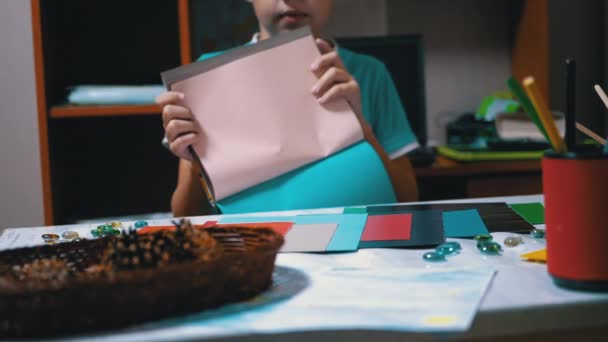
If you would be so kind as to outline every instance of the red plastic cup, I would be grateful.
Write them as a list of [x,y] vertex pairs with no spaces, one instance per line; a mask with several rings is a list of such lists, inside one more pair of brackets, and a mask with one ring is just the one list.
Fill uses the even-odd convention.
[[578,290],[597,291],[608,291],[608,155],[604,154],[599,149],[593,148],[582,152],[562,154],[547,152],[542,161],[543,185],[545,208],[547,255],[548,270],[557,286]]

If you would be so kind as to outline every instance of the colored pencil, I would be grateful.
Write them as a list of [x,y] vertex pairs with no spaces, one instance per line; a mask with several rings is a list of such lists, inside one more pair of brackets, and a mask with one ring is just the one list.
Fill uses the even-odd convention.
[[549,109],[548,106],[541,97],[538,87],[533,77],[528,77],[523,81],[523,85],[533,105],[548,136],[553,149],[558,153],[566,153],[567,149],[565,144],[559,133]]

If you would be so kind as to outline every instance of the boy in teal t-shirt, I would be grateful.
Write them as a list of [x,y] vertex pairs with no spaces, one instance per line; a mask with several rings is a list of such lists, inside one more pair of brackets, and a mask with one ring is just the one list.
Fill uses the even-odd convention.
[[[323,104],[337,98],[343,98],[348,102],[360,120],[367,143],[358,145],[320,162],[309,165],[221,201],[220,206],[225,213],[305,208],[417,200],[417,191],[413,170],[405,154],[418,146],[416,138],[411,129],[393,82],[385,66],[375,58],[355,53],[317,38],[316,42],[322,54],[318,60],[312,62],[311,71],[320,79],[310,92]],[[158,96],[157,102],[163,106],[163,121],[170,150],[181,159],[180,163],[178,184],[172,199],[172,211],[177,217],[203,214],[201,202],[206,201],[186,147],[200,139],[200,125],[205,125],[195,121],[189,109],[180,104],[184,94],[168,92]],[[332,0],[304,0],[293,2],[278,0],[252,0],[260,28],[251,43],[274,36],[309,24],[314,36],[319,38],[331,12]],[[212,58],[222,52],[203,55],[200,59]]]

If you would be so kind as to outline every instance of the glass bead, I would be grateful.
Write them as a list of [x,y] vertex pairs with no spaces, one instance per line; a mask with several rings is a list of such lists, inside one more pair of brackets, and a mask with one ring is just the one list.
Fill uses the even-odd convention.
[[122,223],[118,221],[114,221],[110,223],[114,228],[118,228],[122,227]]
[[476,235],[474,238],[475,241],[480,242],[488,242],[493,240],[493,236],[490,234],[482,234],[480,235]]
[[478,244],[478,249],[482,254],[491,255],[500,255],[502,252],[502,248],[499,243],[493,242],[485,242]]
[[59,235],[55,234],[44,234],[43,233],[42,238],[45,242],[55,241],[59,239],[60,237]]
[[98,226],[97,225],[97,230],[101,232],[113,229],[112,225],[108,224],[103,224]]
[[454,246],[446,244],[439,245],[441,246],[436,247],[435,252],[443,255],[448,256],[452,255],[457,254],[459,250],[454,247]]
[[442,244],[445,246],[451,246],[458,251],[462,249],[460,243],[453,241],[449,241]]
[[423,260],[424,260],[428,262],[441,262],[446,261],[445,255],[435,252],[428,252],[423,255]]
[[102,231],[103,234],[109,234],[114,233],[112,232],[116,229],[110,225],[108,225],[104,227]]
[[66,231],[62,233],[61,237],[65,239],[71,240],[76,238],[80,236],[79,235],[78,232],[72,231]]
[[102,231],[101,231],[97,229],[93,229],[92,231],[91,229],[91,233],[93,237],[100,237],[98,236],[102,235]]
[[535,229],[531,231],[532,238],[533,237],[537,239],[541,239],[545,237],[545,230],[541,229]]
[[136,222],[135,221],[134,227],[138,229],[148,226],[148,222],[141,220]]
[[115,229],[111,231],[110,234],[116,236],[120,235],[121,233],[121,231],[117,229]]
[[512,236],[505,238],[504,243],[505,246],[510,247],[515,247],[521,244],[524,244],[523,238],[519,236]]

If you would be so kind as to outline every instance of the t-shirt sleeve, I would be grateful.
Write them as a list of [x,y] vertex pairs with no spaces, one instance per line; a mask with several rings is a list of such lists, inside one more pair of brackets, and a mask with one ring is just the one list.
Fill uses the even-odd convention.
[[377,78],[375,77],[377,84],[373,87],[375,94],[372,95],[372,107],[373,112],[372,128],[379,142],[384,148],[392,160],[402,156],[418,147],[418,141],[410,125],[395,85],[387,69],[383,63],[379,62]]

